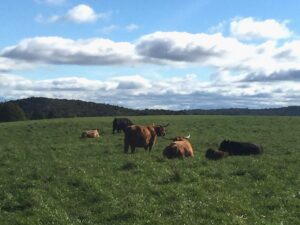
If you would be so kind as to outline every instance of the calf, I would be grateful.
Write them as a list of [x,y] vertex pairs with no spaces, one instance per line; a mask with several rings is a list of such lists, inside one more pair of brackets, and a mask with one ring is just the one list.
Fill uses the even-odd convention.
[[99,132],[100,134],[100,130],[98,129],[94,129],[90,130],[87,130],[83,132],[82,131],[81,138],[96,138],[100,137]]
[[206,151],[206,153],[205,157],[208,159],[213,160],[218,160],[223,158],[229,155],[227,154],[229,153],[225,152],[216,150],[214,150],[210,148]]

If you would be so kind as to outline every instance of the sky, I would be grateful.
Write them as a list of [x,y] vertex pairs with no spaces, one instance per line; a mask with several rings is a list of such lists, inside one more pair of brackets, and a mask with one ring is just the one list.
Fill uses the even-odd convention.
[[179,110],[185,109],[250,108],[261,108],[282,107],[300,104],[300,21],[299,10],[300,4],[298,0],[275,1],[271,0],[185,0],[155,0],[149,1],[131,0],[4,0],[0,4],[0,97],[1,101],[31,97],[44,97],[64,99],[76,99],[140,109],[146,108]]

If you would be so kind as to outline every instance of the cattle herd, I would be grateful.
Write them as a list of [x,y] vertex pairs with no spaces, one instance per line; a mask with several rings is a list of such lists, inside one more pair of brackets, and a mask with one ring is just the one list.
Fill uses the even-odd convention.
[[[155,124],[146,126],[136,125],[132,123],[129,119],[125,118],[115,118],[113,121],[113,126],[112,133],[114,134],[116,130],[118,133],[122,131],[124,132],[124,153],[128,153],[128,152],[130,146],[131,153],[134,153],[137,147],[143,148],[147,151],[151,151],[153,146],[156,142],[158,137],[162,137],[172,142],[164,148],[163,152],[163,156],[170,159],[175,158],[193,157],[194,155],[193,149],[190,140],[190,135],[183,137],[179,136],[172,138],[165,138],[166,132],[166,127],[170,124],[162,125],[155,125]],[[233,141],[227,140],[223,140],[220,144],[218,150],[215,150],[210,148],[206,151],[205,158],[213,160],[218,160],[228,156],[235,155],[242,155],[261,154],[263,150],[262,146],[254,143]],[[87,130],[82,133],[81,138],[95,138],[100,137],[100,133],[99,129],[94,129],[90,130]]]

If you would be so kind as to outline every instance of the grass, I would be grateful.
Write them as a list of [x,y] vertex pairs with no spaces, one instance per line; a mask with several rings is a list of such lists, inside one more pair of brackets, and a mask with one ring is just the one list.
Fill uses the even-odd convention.
[[[167,136],[191,135],[196,157],[182,160],[168,160],[162,157],[162,150],[170,142],[160,138],[150,154],[139,148],[135,154],[123,154],[123,134],[112,135],[111,123],[113,118],[80,118],[17,122],[0,124],[0,225],[25,224],[31,225],[62,224],[154,224],[278,224],[300,224],[300,175],[299,171],[300,159],[300,117],[196,116],[152,116],[147,117],[130,117],[137,124],[170,123]],[[216,148],[223,139],[250,141],[262,144],[264,148],[264,154],[260,156],[236,156],[217,161],[210,161],[203,158],[208,147]],[[80,139],[82,129],[100,127],[102,135],[100,139]]]

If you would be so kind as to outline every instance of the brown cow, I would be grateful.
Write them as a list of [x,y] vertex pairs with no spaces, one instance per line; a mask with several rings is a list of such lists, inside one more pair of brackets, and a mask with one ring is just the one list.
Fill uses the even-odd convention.
[[223,158],[229,155],[227,152],[220,151],[211,149],[210,147],[206,152],[206,155],[205,155],[207,159],[214,160],[218,160]]
[[127,153],[128,151],[129,145],[131,149],[131,153],[134,153],[136,147],[142,147],[150,152],[153,146],[156,142],[157,136],[164,136],[166,133],[166,129],[165,129],[169,124],[163,126],[161,125],[153,125],[155,124],[147,126],[133,125],[126,127],[125,131],[124,140],[124,152]]
[[165,148],[162,155],[170,159],[175,158],[183,158],[184,156],[187,157],[191,156],[192,157],[194,156],[193,149],[190,142],[189,141],[190,135],[186,137],[176,137],[172,139],[173,141],[170,145]]
[[98,129],[94,129],[90,130],[87,130],[83,132],[82,131],[81,138],[96,138],[100,137],[100,130]]

